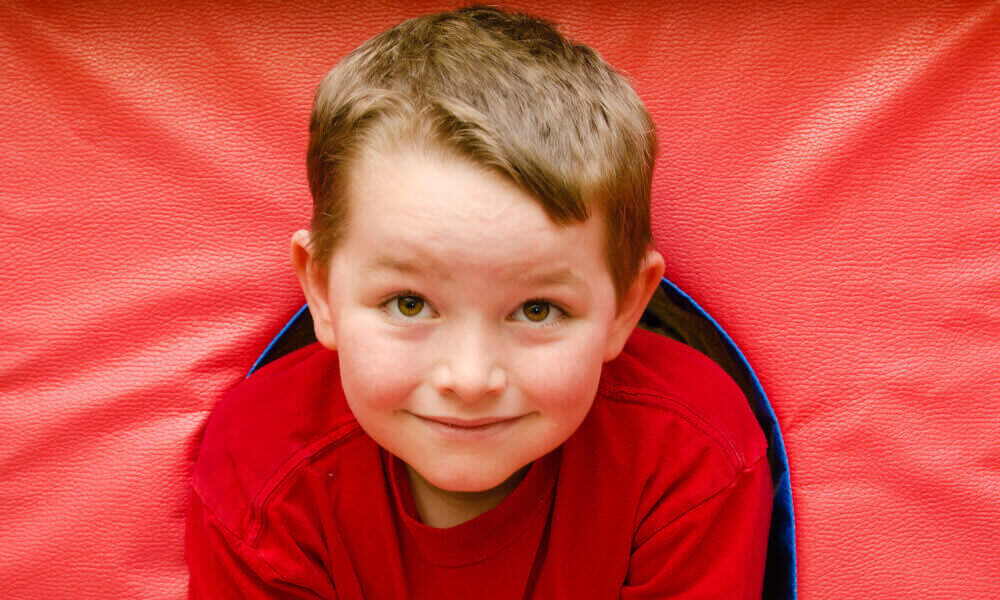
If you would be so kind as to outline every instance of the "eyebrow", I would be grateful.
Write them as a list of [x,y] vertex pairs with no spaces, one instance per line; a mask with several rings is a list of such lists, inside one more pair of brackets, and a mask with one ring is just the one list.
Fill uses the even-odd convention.
[[[432,268],[432,263],[426,260],[414,261],[402,260],[384,254],[380,254],[368,260],[362,267],[362,271],[367,274],[387,270],[425,276],[430,279],[441,280],[451,280],[450,276],[439,272]],[[562,285],[574,288],[585,294],[589,294],[590,289],[585,280],[570,270],[564,270],[519,277],[519,280],[530,285]]]
[[387,270],[421,275],[431,279],[451,279],[448,275],[439,273],[433,269],[429,261],[423,260],[413,262],[399,259],[384,254],[380,254],[372,258],[362,265],[361,269],[363,273],[368,274]]
[[589,295],[589,287],[585,281],[570,270],[559,271],[522,277],[521,280],[529,284],[542,286],[543,285],[564,285],[576,289],[585,295]]

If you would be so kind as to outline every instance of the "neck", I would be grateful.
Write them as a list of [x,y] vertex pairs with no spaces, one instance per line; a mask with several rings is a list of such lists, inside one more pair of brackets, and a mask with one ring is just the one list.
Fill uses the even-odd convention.
[[432,527],[441,528],[453,527],[475,518],[500,504],[505,498],[511,494],[529,470],[531,463],[521,468],[501,484],[491,489],[475,492],[449,491],[434,486],[409,465],[404,462],[410,483],[416,509],[422,523]]

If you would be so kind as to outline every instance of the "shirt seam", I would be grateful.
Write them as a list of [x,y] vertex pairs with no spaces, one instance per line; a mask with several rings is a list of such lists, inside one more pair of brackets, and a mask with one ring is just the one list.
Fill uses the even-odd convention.
[[[293,585],[291,579],[282,573],[264,557],[256,548],[227,526],[226,524],[203,498],[194,486],[189,484],[189,488],[200,504],[203,510],[209,514],[219,527],[220,527],[234,539],[241,544],[269,569],[282,580]],[[330,600],[325,597],[318,594],[314,591],[304,586],[297,586],[320,600]]]
[[765,453],[736,473],[735,477],[725,485],[702,500],[697,502],[674,517],[651,533],[640,543],[632,548],[632,553],[640,548],[648,541],[656,536],[659,532],[672,524],[690,512],[704,505],[716,497],[723,492],[731,488],[738,483],[741,477],[752,470],[762,461],[767,457]]
[[[467,562],[453,563],[449,560],[442,562],[435,559],[437,555],[435,550],[430,553],[435,554],[435,558],[429,557],[424,551],[423,544],[416,540],[418,548],[422,556],[437,567],[444,569],[456,569],[476,565],[492,558],[526,534],[528,530],[538,518],[539,513],[548,506],[550,511],[555,502],[555,491],[558,486],[558,464],[555,474],[547,486],[546,491],[532,511],[529,517],[525,518],[520,526],[506,541],[483,556],[474,558]],[[545,460],[545,456],[537,460]],[[397,489],[394,494],[398,493]]]
[[[322,453],[338,445],[346,443],[361,430],[356,421],[346,421],[332,431],[318,439],[304,445],[294,452],[289,457],[268,481],[274,483],[264,486],[253,503],[254,509],[251,513],[250,533],[251,545],[256,545],[264,531],[267,518],[267,511],[272,500],[305,465],[314,461]],[[274,481],[278,474],[282,475]]]
[[[529,518],[525,520],[524,524],[504,543],[484,556],[465,563],[454,564],[442,563],[431,560],[425,556],[431,562],[438,568],[447,569],[457,569],[472,566],[483,562],[492,558],[523,536],[526,535],[528,529],[538,518],[539,512],[555,503],[553,497],[551,503],[540,501]],[[554,487],[553,485],[545,499],[550,499],[554,491]]]
[[[728,434],[702,417],[681,400],[668,394],[648,389],[630,388],[623,386],[616,386],[612,388],[600,388],[604,397],[608,400],[613,402],[637,404],[667,411],[676,415],[707,437],[720,448],[731,468],[731,475],[738,473],[744,466],[735,444]],[[675,407],[667,406],[658,403],[642,402],[641,398],[649,398],[672,403]],[[683,411],[676,407],[682,407]]]

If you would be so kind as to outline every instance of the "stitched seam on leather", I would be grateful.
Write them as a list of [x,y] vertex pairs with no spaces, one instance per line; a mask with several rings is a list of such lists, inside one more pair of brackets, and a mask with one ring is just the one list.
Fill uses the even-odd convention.
[[739,471],[736,475],[729,483],[707,497],[691,506],[680,513],[672,519],[658,528],[647,536],[642,542],[632,548],[633,552],[637,550],[649,540],[656,536],[660,531],[669,526],[688,513],[702,506],[723,492],[731,488],[739,481],[740,477],[752,470],[759,463],[766,458],[766,453]]
[[[739,454],[733,441],[726,433],[704,419],[683,402],[669,395],[651,391],[617,386],[613,393],[604,387],[598,389],[607,400],[615,402],[639,404],[669,411],[682,419],[714,442],[720,449],[732,468],[734,473],[742,468]],[[668,401],[679,407],[683,408],[684,412],[670,406],[666,406],[658,402],[654,403],[641,401],[644,397],[662,401]],[[697,420],[700,424],[693,422],[692,418]],[[724,445],[719,438],[726,440]],[[621,396],[629,396],[628,400]]]
[[[194,487],[189,485],[189,488],[197,498],[204,511],[208,513],[216,523],[223,530],[255,556],[281,580],[292,585],[297,585],[291,582],[291,578],[285,576],[274,566],[266,560],[254,546],[248,543],[239,535],[231,530],[215,512],[204,500]],[[296,586],[311,594],[316,598],[320,600],[330,600],[321,596],[311,589],[303,586]]]

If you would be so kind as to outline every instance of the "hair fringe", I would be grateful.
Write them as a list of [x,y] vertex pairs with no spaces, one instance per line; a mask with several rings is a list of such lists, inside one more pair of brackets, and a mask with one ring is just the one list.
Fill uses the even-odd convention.
[[344,56],[322,79],[314,95],[307,155],[307,175],[313,202],[310,236],[317,264],[323,270],[346,234],[349,209],[347,194],[352,166],[395,148],[406,147],[448,158],[463,158],[510,181],[538,201],[550,219],[560,225],[583,222],[596,212],[605,216],[607,261],[619,303],[638,273],[646,252],[654,245],[650,222],[651,181],[658,144],[654,121],[629,82],[631,75],[606,63],[596,51],[561,34],[553,21],[526,13],[478,3],[461,8],[410,18],[374,36]]

